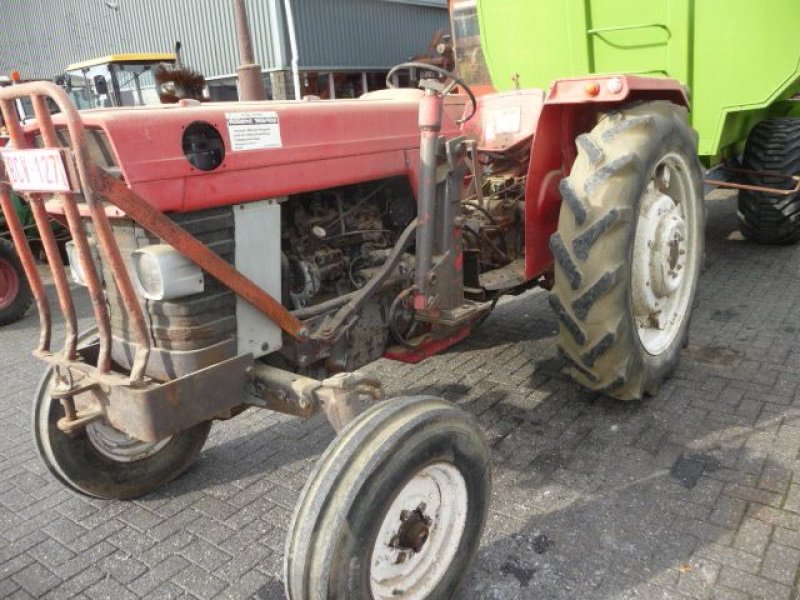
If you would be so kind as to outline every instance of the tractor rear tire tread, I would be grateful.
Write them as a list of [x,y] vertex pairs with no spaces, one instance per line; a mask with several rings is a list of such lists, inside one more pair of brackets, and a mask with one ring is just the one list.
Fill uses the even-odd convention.
[[[691,193],[701,201],[693,203],[701,233],[705,210],[702,200],[702,174],[696,151],[697,135],[688,125],[685,109],[665,101],[637,103],[604,115],[592,131],[576,139],[578,155],[570,175],[559,187],[561,191],[579,191],[562,204],[558,230],[550,239],[555,265],[555,284],[549,301],[559,322],[559,352],[565,360],[567,372],[584,387],[624,400],[636,399],[656,391],[660,382],[673,370],[687,331],[682,329],[664,358],[646,357],[637,333],[630,297],[631,260],[639,204],[650,173],[667,150],[676,152],[685,158],[691,169]],[[702,261],[702,240],[698,240],[699,254]],[[688,317],[681,326],[688,329]]]

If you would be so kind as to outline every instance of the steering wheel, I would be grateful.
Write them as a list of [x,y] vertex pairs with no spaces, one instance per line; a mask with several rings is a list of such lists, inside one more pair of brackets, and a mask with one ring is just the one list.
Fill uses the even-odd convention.
[[[457,84],[461,87],[469,98],[471,109],[468,115],[454,122],[460,125],[470,120],[476,114],[477,106],[477,100],[471,88],[458,76],[440,67],[422,62],[406,62],[394,66],[388,73],[386,79],[386,84],[389,89],[397,89],[392,80],[393,76],[400,70],[408,68],[413,68],[435,72],[446,80],[442,88],[430,87],[440,93],[442,97],[450,94]],[[426,87],[422,82],[420,87]]]

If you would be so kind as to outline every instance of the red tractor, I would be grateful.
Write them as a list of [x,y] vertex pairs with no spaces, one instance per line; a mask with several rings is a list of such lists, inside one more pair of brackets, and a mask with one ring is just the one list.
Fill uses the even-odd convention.
[[[384,400],[359,413],[362,398],[381,399],[381,385],[356,370],[381,356],[417,362],[466,338],[502,296],[539,286],[552,290],[551,302],[560,323],[560,346],[571,373],[584,386],[627,401],[653,392],[674,367],[686,338],[703,251],[704,206],[695,135],[686,122],[688,100],[678,81],[634,76],[604,76],[556,81],[551,88],[474,96],[468,83],[432,65],[415,66],[443,77],[423,79],[420,90],[388,89],[355,100],[216,104],[184,100],[172,106],[76,111],[62,89],[48,83],[32,83],[0,90],[0,104],[14,144],[3,152],[0,199],[39,309],[42,333],[35,354],[49,365],[34,403],[35,436],[40,454],[55,477],[74,490],[94,497],[128,499],[150,492],[185,471],[199,454],[214,420],[232,418],[251,406],[307,417],[321,410],[338,432],[301,493],[287,543],[285,571],[288,598],[451,598],[477,550],[489,502],[490,455],[475,420],[441,399],[415,396]],[[27,242],[10,203],[11,187],[29,200],[47,253],[67,331],[63,349],[51,345],[51,311]],[[72,231],[71,273],[91,298],[96,328],[79,336],[68,279],[46,221],[58,218]],[[30,96],[38,116],[35,124],[23,126],[16,119],[12,102]],[[45,106],[49,97],[62,111],[51,118]]]

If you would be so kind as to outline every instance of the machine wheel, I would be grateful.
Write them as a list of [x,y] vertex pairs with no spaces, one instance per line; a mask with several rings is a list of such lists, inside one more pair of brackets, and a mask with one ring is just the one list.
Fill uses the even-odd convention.
[[453,598],[477,551],[488,508],[491,483],[489,450],[474,419],[447,402],[433,397],[407,397],[379,403],[353,420],[326,449],[303,490],[290,527],[285,556],[286,593],[290,600],[350,598],[379,600]]
[[549,300],[559,319],[559,346],[573,378],[586,387],[623,400],[640,398],[644,393],[654,394],[662,380],[675,368],[681,346],[685,344],[704,250],[705,206],[703,200],[702,173],[696,152],[697,136],[687,124],[685,108],[661,101],[637,104],[603,116],[592,131],[577,138],[578,155],[570,176],[561,182],[562,203],[557,231],[549,241],[555,260],[555,284]]
[[212,422],[204,422],[190,429],[155,443],[142,442],[126,435],[103,420],[90,423],[82,433],[70,436],[57,429],[57,422],[64,414],[60,401],[52,399],[49,393],[54,371],[50,368],[44,374],[34,399],[33,414],[34,435],[40,456],[51,473],[65,485],[85,495],[106,499],[132,499],[147,494],[186,471],[197,458],[209,434]]
[[12,244],[4,239],[0,239],[0,325],[8,324],[24,318],[32,302],[32,295],[20,261]]
[[[762,244],[792,244],[800,240],[800,194],[784,196],[740,189],[738,196],[738,217],[742,234],[747,238]],[[761,121],[752,130],[748,136],[743,156],[742,168],[755,171],[772,171],[788,175],[800,174],[800,118],[785,117]],[[747,183],[764,186],[794,188],[794,181],[765,177],[751,177]]]

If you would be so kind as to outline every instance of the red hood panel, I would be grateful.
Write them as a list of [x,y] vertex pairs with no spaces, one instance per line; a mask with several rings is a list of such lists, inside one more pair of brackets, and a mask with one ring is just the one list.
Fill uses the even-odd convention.
[[[413,183],[419,145],[418,114],[418,95],[404,91],[397,99],[372,99],[328,101],[228,103],[212,103],[194,106],[165,106],[85,111],[81,113],[85,126],[104,129],[128,185],[160,211],[190,211],[208,207],[259,200],[404,174],[410,175]],[[210,122],[220,133],[225,143],[225,158],[221,166],[210,172],[195,170],[185,157],[181,146],[184,128],[194,121]],[[280,146],[233,151],[228,119],[232,113],[275,113],[280,133]],[[459,117],[463,105],[462,98],[450,97],[447,112]],[[445,116],[445,131],[454,135],[458,130],[450,116]]]

